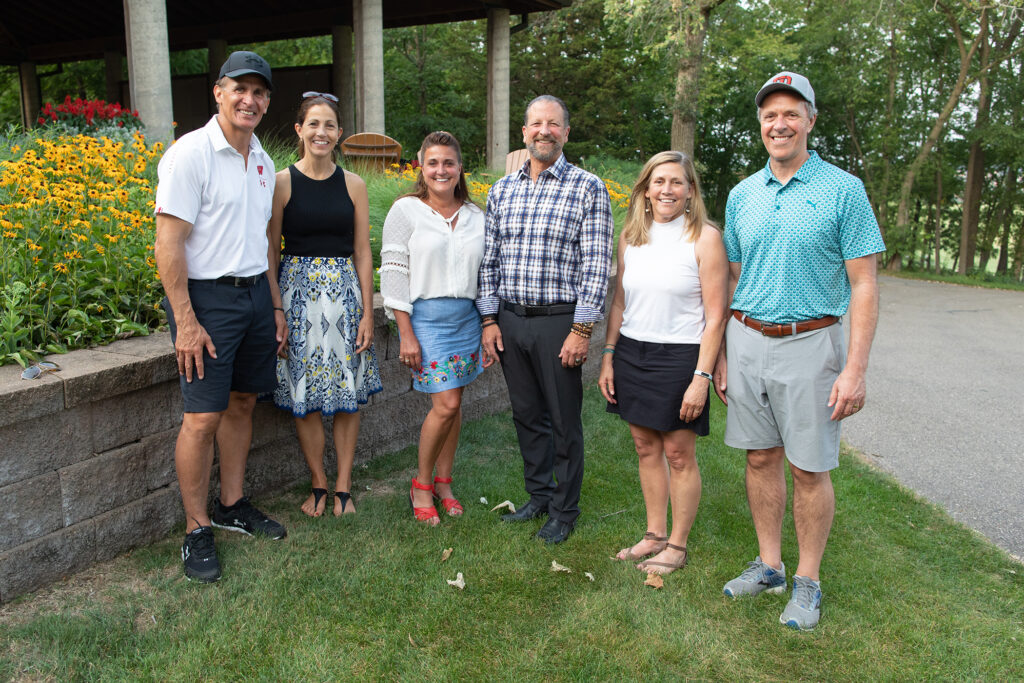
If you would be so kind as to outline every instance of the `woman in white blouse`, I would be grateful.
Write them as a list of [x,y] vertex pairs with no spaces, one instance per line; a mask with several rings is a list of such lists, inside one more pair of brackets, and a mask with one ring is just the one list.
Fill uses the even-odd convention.
[[484,248],[484,213],[470,200],[459,143],[449,132],[433,132],[426,136],[419,152],[420,170],[414,191],[397,199],[384,220],[382,243],[381,289],[386,313],[396,321],[400,337],[399,360],[412,371],[413,388],[431,395],[432,406],[422,425],[418,453],[418,475],[411,480],[410,501],[416,519],[434,526],[441,521],[432,499],[438,499],[449,516],[460,516],[464,510],[451,491],[453,462],[461,426],[461,405],[463,389],[483,371],[480,353],[481,324],[474,303],[477,293],[477,276]]
[[[609,315],[599,386],[608,403],[608,411],[617,413],[628,422],[639,459],[639,475],[646,508],[646,532],[639,542],[618,552],[617,559],[640,562],[636,568],[663,575],[683,567],[687,560],[687,543],[701,496],[701,480],[696,458],[696,436],[709,434],[709,386],[727,318],[728,263],[720,231],[708,220],[692,159],[678,151],[659,152],[646,163],[632,191],[630,208],[618,246],[618,280]],[[666,517],[670,501],[672,516],[671,536],[667,532]]]

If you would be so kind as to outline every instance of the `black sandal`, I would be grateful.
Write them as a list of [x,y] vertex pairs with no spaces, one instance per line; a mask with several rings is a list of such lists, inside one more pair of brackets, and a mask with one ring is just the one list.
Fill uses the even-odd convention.
[[343,514],[345,513],[345,509],[349,500],[351,499],[350,492],[336,491],[334,495],[341,501],[342,513]]
[[[316,512],[322,499],[326,496],[328,492],[325,488],[317,488],[313,487],[311,490],[314,497],[314,513]],[[317,516],[315,514],[313,515],[307,515],[311,517]]]

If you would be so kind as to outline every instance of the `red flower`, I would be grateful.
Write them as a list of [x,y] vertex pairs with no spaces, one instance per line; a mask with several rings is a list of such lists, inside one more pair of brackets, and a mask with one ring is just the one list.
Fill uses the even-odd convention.
[[431,363],[431,367],[432,369],[436,369],[437,367],[437,363],[436,361],[432,361]]

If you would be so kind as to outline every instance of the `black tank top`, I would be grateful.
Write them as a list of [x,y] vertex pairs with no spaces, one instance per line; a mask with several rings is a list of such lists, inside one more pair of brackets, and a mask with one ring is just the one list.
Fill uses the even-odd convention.
[[296,256],[349,257],[353,255],[354,235],[354,205],[347,190],[344,170],[338,166],[328,179],[314,180],[304,175],[294,165],[289,167],[291,182],[291,196],[282,214],[282,234],[285,242],[283,253]]

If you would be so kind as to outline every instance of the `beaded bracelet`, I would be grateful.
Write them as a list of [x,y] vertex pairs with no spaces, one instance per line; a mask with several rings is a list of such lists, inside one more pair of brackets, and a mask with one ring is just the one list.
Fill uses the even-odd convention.
[[571,331],[581,337],[588,339],[590,339],[593,331],[594,323],[573,322],[571,326]]

